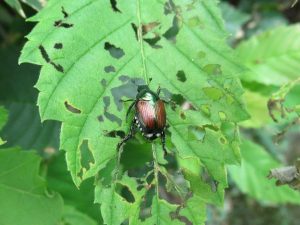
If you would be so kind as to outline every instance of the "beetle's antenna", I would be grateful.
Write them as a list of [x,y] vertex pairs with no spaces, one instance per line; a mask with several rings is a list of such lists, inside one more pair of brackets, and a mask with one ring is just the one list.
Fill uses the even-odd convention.
[[157,95],[159,95],[161,90],[161,89],[159,84],[157,91]]

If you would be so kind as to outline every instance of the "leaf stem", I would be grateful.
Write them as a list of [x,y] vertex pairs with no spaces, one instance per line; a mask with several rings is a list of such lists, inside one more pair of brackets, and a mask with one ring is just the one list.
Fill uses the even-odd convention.
[[[154,173],[155,183],[156,193],[156,197],[157,205],[156,203],[157,209],[158,212],[159,208],[159,203],[158,205],[159,199],[159,181],[158,177],[159,167],[157,159],[156,145],[153,141],[152,145],[152,149],[154,164]],[[157,224],[160,224],[159,220],[158,222],[157,220]]]
[[140,0],[137,0],[136,2],[137,6],[137,10],[138,26],[137,32],[138,34],[138,40],[140,44],[141,55],[142,59],[142,73],[144,77],[145,82],[148,86],[149,82],[147,72],[147,70],[145,56],[143,42],[142,25],[141,17]]

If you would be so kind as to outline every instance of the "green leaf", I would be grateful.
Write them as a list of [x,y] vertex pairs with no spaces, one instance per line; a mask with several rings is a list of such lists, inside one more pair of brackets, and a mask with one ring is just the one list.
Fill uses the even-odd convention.
[[221,2],[220,6],[222,11],[223,17],[225,21],[225,25],[227,30],[231,35],[230,40],[232,43],[236,38],[240,38],[240,33],[242,30],[242,25],[246,23],[251,18],[250,15],[245,13],[241,10],[239,10],[234,7],[230,4],[226,2]]
[[5,0],[5,2],[19,13],[19,15],[20,15],[25,18],[26,16],[19,1],[20,0]]
[[5,2],[18,12],[22,17],[26,18],[25,12],[23,11],[22,7],[21,2],[26,4],[32,8],[38,11],[42,9],[43,6],[45,6],[47,0],[5,0]]
[[[95,191],[95,202],[100,203],[101,205],[101,211],[104,222],[109,225],[120,224],[125,221],[129,218],[130,225],[132,222],[132,220],[138,220],[137,218],[139,213],[140,205],[142,201],[142,197],[144,194],[144,190],[138,191],[137,189],[138,185],[135,179],[133,179],[125,175],[121,179],[117,181],[113,181],[111,185],[103,185],[103,183],[99,181],[97,184]],[[124,186],[131,194],[132,198],[130,201],[122,196],[117,191],[120,187],[121,185],[121,190]],[[138,223],[132,223],[135,224],[140,224]]]
[[253,142],[244,140],[241,146],[242,160],[241,167],[237,166],[230,166],[229,171],[231,176],[239,188],[245,193],[260,201],[272,203],[289,203],[300,204],[300,193],[291,189],[287,186],[276,187],[274,180],[267,179],[270,169],[276,168],[282,166],[274,159],[261,147]]
[[65,158],[62,152],[58,155],[52,157],[48,165],[47,170],[47,182],[50,189],[55,191],[59,193],[63,198],[66,205],[70,205],[74,207],[79,211],[82,212],[97,221],[100,221],[101,218],[99,214],[99,205],[94,203],[94,195],[93,191],[94,185],[94,179],[89,179],[82,183],[79,190],[77,189],[73,182],[69,172],[67,171],[67,167]]
[[[101,213],[106,224],[120,224],[129,220],[129,224],[139,224],[139,206],[147,185],[155,186],[151,216],[145,219],[145,223],[173,221],[168,213],[174,212],[178,218],[173,223],[182,224],[179,213],[188,214],[185,210],[175,213],[179,206],[160,198],[158,188],[160,184],[159,175],[162,171],[166,162],[160,150],[153,152],[154,165],[153,170],[155,177],[151,182],[145,182],[141,189],[137,191],[137,178],[128,176],[118,165],[117,152],[118,134],[129,130],[130,123],[126,123],[126,113],[129,103],[122,103],[121,99],[135,98],[138,84],[149,84],[151,89],[155,90],[161,85],[163,98],[171,98],[177,103],[172,107],[167,106],[167,115],[171,140],[178,157],[185,159],[192,157],[197,159],[204,170],[217,182],[221,193],[227,185],[225,164],[238,163],[240,158],[238,146],[238,132],[235,124],[248,118],[242,99],[243,90],[237,77],[244,72],[244,67],[237,61],[233,52],[226,44],[227,35],[225,31],[221,14],[216,1],[156,1],[152,2],[139,0],[130,2],[90,0],[78,1],[67,1],[51,0],[44,9],[30,20],[38,23],[31,33],[27,36],[28,40],[23,49],[19,61],[42,65],[40,77],[36,85],[39,91],[38,104],[42,120],[57,120],[62,122],[60,141],[60,148],[66,151],[67,166],[77,187],[87,178],[97,176],[96,201],[101,204]],[[127,201],[120,194],[119,185],[125,186],[134,198],[134,202]],[[189,103],[191,110],[180,110],[183,102]],[[110,178],[112,171],[120,176],[114,179]],[[117,173],[112,167],[110,173],[106,168],[116,166]],[[205,132],[205,139],[201,139],[201,131]],[[194,203],[195,199],[191,199],[187,206]],[[194,221],[201,220],[194,215]],[[184,205],[186,200],[181,198]],[[108,178],[111,182],[105,183]]]
[[63,202],[61,197],[56,193],[48,193],[46,189],[46,183],[44,179],[37,174],[39,174],[40,158],[34,153],[21,151],[17,148],[12,148],[10,149],[1,149],[0,154],[0,199],[1,197],[0,206],[1,209],[0,214],[0,224],[7,224],[30,225],[36,224],[51,225],[55,224],[60,220],[63,209]]
[[20,49],[16,47],[0,48],[0,58],[2,59],[0,62],[0,80],[0,104],[3,104],[9,112],[8,120],[0,134],[7,142],[6,147],[20,146],[24,149],[36,149],[41,155],[45,155],[58,149],[59,143],[59,134],[60,123],[53,121],[46,121],[42,125],[36,104],[38,92],[33,87],[38,78],[38,70],[37,66],[27,64],[19,66],[17,62]]
[[282,26],[253,37],[249,40],[243,42],[237,47],[237,52],[241,60],[252,70],[240,78],[246,81],[253,81],[267,85],[275,85],[280,86],[285,83],[293,80],[299,77],[299,71],[300,67],[299,63],[300,57],[300,43],[299,39],[300,29],[300,25],[292,25],[288,26]]
[[[0,131],[6,122],[7,120],[7,112],[4,107],[0,106]],[[0,136],[0,145],[2,145],[6,142],[2,140]]]
[[248,110],[251,116],[249,120],[242,122],[240,125],[244,127],[251,128],[256,128],[261,127],[271,122],[272,122],[268,112],[268,98],[264,96],[259,93],[250,91],[246,91],[245,94],[245,99],[247,99],[246,104]]
[[86,215],[81,212],[77,210],[72,206],[65,205],[64,207],[64,211],[62,219],[62,225],[97,225],[97,222],[92,219]]

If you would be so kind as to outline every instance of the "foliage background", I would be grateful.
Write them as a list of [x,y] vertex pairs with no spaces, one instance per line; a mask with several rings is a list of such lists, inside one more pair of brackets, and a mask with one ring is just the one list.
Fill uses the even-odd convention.
[[[299,116],[292,113],[282,119],[278,123],[274,123],[268,114],[267,103],[269,98],[286,82],[293,81],[299,76],[300,42],[299,20],[300,10],[299,3],[291,8],[292,1],[274,1],[270,0],[258,1],[239,0],[234,1],[221,1],[221,7],[227,30],[233,35],[228,40],[249,70],[247,76],[241,77],[242,83],[246,91],[246,102],[252,118],[241,125],[242,141],[242,169],[234,166],[229,168],[229,188],[226,192],[224,207],[210,206],[207,213],[207,224],[296,224],[299,219],[298,206],[300,199],[298,193],[292,191],[286,186],[277,188],[266,182],[266,176],[270,168],[293,164],[300,152],[299,146],[299,124],[290,122]],[[61,224],[97,224],[101,219],[99,213],[99,206],[94,204],[93,180],[89,179],[83,183],[80,190],[76,189],[67,170],[62,153],[58,153],[60,123],[52,121],[41,122],[36,104],[37,100],[37,90],[32,88],[36,84],[39,73],[39,67],[27,64],[18,66],[18,59],[21,49],[25,42],[24,37],[31,30],[33,25],[25,22],[23,17],[36,14],[34,9],[40,9],[42,5],[33,5],[27,2],[7,1],[16,11],[3,2],[0,5],[0,60],[0,104],[4,105],[9,115],[7,124],[4,126],[5,116],[0,116],[0,127],[5,126],[0,134],[1,138],[7,142],[5,147],[19,146],[24,149],[34,149],[42,158],[41,171],[40,175],[46,179],[48,188],[59,193],[63,199],[65,205],[61,220]],[[285,105],[290,108],[300,103],[298,98],[300,89],[296,86],[291,90],[286,98]]]

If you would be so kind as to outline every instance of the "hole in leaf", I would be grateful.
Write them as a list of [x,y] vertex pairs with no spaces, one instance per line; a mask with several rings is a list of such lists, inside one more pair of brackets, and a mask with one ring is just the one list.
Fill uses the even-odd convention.
[[223,97],[223,93],[222,90],[218,89],[220,88],[210,87],[206,87],[202,89],[206,96],[215,101],[221,99],[219,98]]
[[100,82],[103,87],[106,87],[107,83],[106,79],[102,79],[101,82]]
[[185,101],[186,103],[186,99],[180,94],[173,94],[171,98],[172,101],[176,103],[176,104],[181,106]]
[[116,138],[117,137],[124,138],[125,136],[125,132],[121,130],[113,130],[111,131],[105,131],[104,135],[108,137],[112,137]]
[[176,75],[178,80],[182,82],[185,82],[186,80],[186,76],[183,70],[179,70],[181,71],[178,71]]
[[151,216],[152,212],[151,211],[152,200],[155,194],[155,189],[154,185],[150,186],[149,186],[148,190],[145,195],[142,202],[141,201],[140,210],[139,218],[142,222],[143,221]]
[[147,43],[153,48],[157,49],[162,48],[162,46],[157,44],[161,38],[158,36],[157,36],[153,38],[144,38],[143,40]]
[[118,9],[117,4],[117,0],[110,0],[110,3],[112,8],[114,12],[118,12],[120,13],[122,12]]
[[175,212],[170,212],[169,215],[170,216],[172,220],[176,220],[176,219],[180,221],[186,225],[193,225],[193,224],[187,217],[179,215],[181,214],[179,214],[180,212],[180,208],[181,210],[182,206],[179,206],[177,207]]
[[132,78],[125,76],[120,76],[119,78],[123,83],[123,84],[117,87],[111,89],[111,92],[114,99],[114,103],[116,104],[118,110],[121,111],[123,108],[124,104],[125,103],[120,100],[124,99],[135,99],[137,93],[137,89],[138,85],[143,84],[144,84],[144,80],[140,78]]
[[211,189],[212,192],[216,192],[218,188],[218,183],[219,185],[218,181],[214,180],[205,167],[204,169],[203,167],[203,171],[201,173],[201,177],[203,181],[209,185],[210,185]]
[[136,40],[138,40],[138,28],[136,24],[132,23],[131,24],[132,28],[135,34]]
[[64,71],[63,67],[59,64],[55,64],[50,58],[44,47],[41,45],[40,44],[39,49],[40,51],[42,56],[46,62],[50,64],[58,71],[63,73]]
[[83,141],[80,147],[81,159],[81,163],[82,167],[86,168],[86,170],[89,170],[90,168],[90,164],[94,164],[95,162],[92,151],[90,149],[88,144],[88,140],[83,140]]
[[63,6],[61,8],[62,15],[63,13],[64,18],[67,18],[69,15],[65,10]]
[[39,47],[39,51],[40,50],[42,56],[47,63],[50,63],[51,61],[49,56],[45,49],[41,44]]
[[57,27],[69,28],[73,27],[73,24],[69,23],[66,23],[61,20],[58,20],[54,22],[54,26]]
[[171,0],[167,1],[164,5],[164,14],[166,15],[170,14],[176,10],[176,7],[173,1],[174,0]]
[[121,198],[122,196],[126,201],[130,203],[134,203],[135,201],[134,195],[132,193],[128,187],[119,183],[117,185],[117,189],[121,190],[120,191]]
[[189,133],[191,133],[193,135],[192,140],[202,141],[201,142],[204,140],[206,133],[205,129],[203,127],[195,126],[189,126]]
[[55,49],[62,49],[63,48],[63,44],[61,43],[55,43],[54,46]]
[[105,96],[103,99],[104,105],[104,116],[108,119],[113,122],[116,122],[120,127],[122,123],[122,120],[113,114],[112,114],[107,111],[110,105],[110,98],[109,96]]
[[173,20],[173,24],[172,25],[163,35],[167,40],[173,41],[175,42],[176,41],[176,37],[179,32],[180,22],[179,18],[176,15]]
[[110,65],[108,67],[107,65],[104,69],[105,72],[108,73],[115,72],[116,71],[114,66]]
[[77,107],[72,106],[69,102],[68,104],[68,101],[65,101],[64,104],[67,110],[71,112],[76,114],[80,114],[81,112],[81,110],[76,108]]
[[100,122],[104,122],[104,119],[102,115],[101,115],[97,117]]
[[105,50],[109,51],[110,55],[115,58],[118,59],[119,59],[124,56],[125,53],[124,52],[121,48],[117,47],[114,45],[108,42],[105,42],[104,47]]

